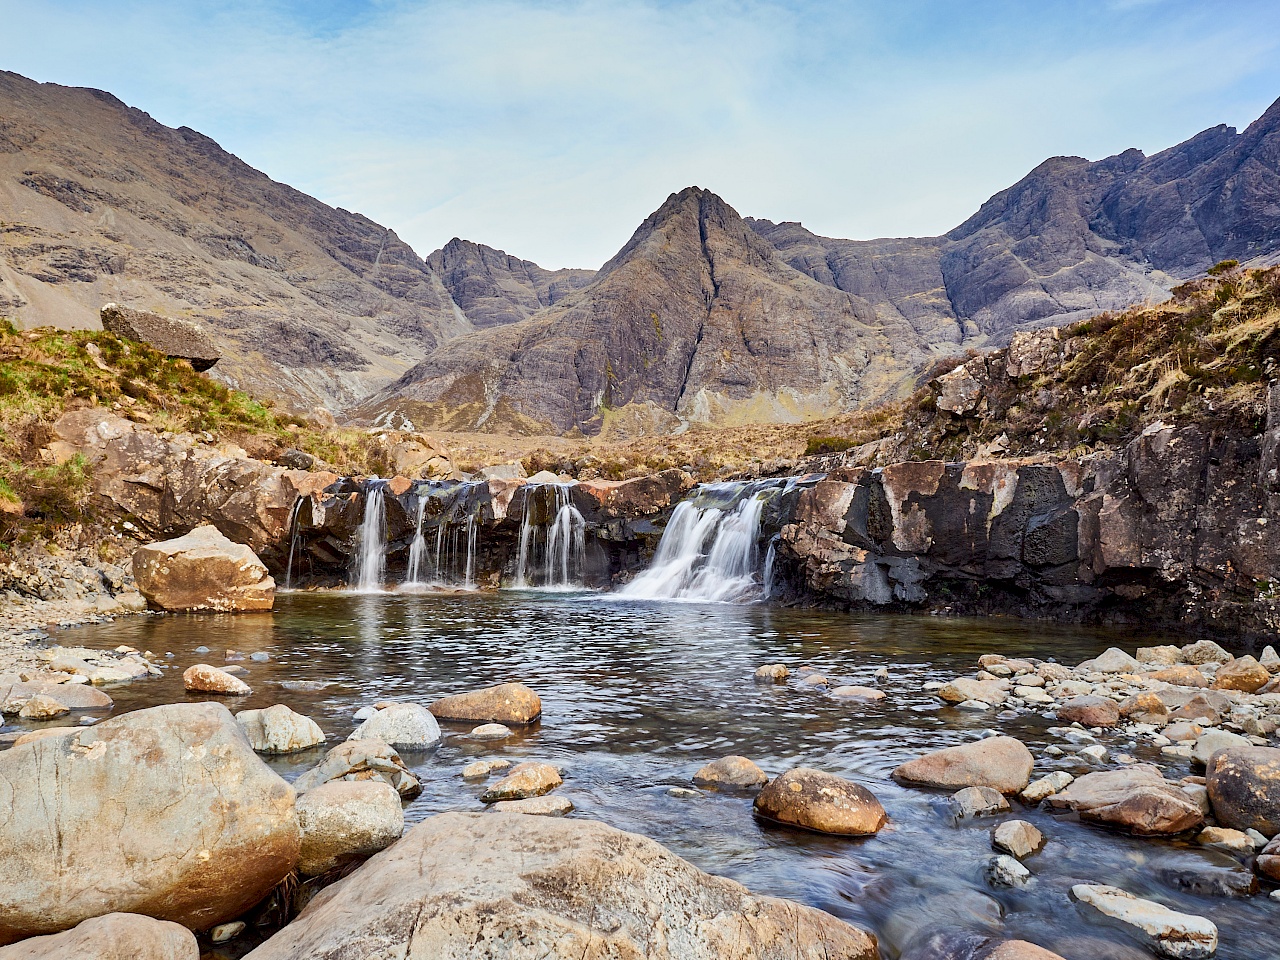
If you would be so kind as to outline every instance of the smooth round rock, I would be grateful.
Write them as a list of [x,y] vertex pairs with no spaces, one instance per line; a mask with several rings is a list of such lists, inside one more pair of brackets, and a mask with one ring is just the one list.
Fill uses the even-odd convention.
[[783,664],[763,665],[754,671],[754,679],[758,682],[769,682],[776,683],[785,681],[790,675],[790,670]]
[[441,741],[441,733],[436,719],[428,709],[418,704],[392,702],[362,723],[347,739],[352,740],[373,740],[388,744],[399,751],[420,751],[432,748]]
[[473,728],[469,735],[472,739],[483,740],[500,740],[510,738],[514,732],[504,724],[490,723]]
[[108,913],[85,920],[73,928],[60,933],[30,938],[8,947],[0,947],[0,960],[200,960],[199,944],[193,933],[180,924],[131,913]]
[[863,786],[830,773],[809,768],[795,768],[774,779],[763,788],[754,801],[754,814],[765,819],[822,833],[846,836],[862,836],[874,834],[882,828],[888,819],[886,812],[875,796]]
[[298,752],[323,744],[326,738],[319,726],[313,720],[294,711],[281,703],[264,709],[241,711],[234,716],[245,732],[254,750],[260,753],[276,755]]
[[878,689],[855,685],[842,685],[831,690],[830,694],[833,698],[870,701],[878,701],[886,698],[886,694]]
[[694,774],[692,780],[696,785],[724,789],[748,790],[764,786],[768,779],[767,775],[753,761],[741,756],[729,756],[711,762],[705,765]]
[[1120,708],[1114,701],[1104,697],[1087,695],[1074,697],[1059,705],[1056,711],[1059,721],[1066,723],[1078,723],[1086,727],[1112,727],[1120,721]]
[[237,696],[248,695],[253,691],[247,684],[223,670],[206,664],[197,664],[188,668],[183,674],[184,687],[187,691]]
[[436,718],[453,721],[485,722],[521,725],[531,724],[540,718],[542,711],[541,701],[537,694],[523,683],[511,682],[438,699],[427,707]]
[[399,795],[394,788],[379,780],[355,781],[335,780],[307,792],[297,800],[297,815],[301,841],[298,870],[305,875],[318,876],[349,860],[367,857],[385,848],[401,836],[404,826],[404,817]]
[[1029,750],[1017,739],[1006,736],[997,736],[932,752],[898,766],[891,774],[897,782],[913,785],[955,789],[968,786],[987,786],[1006,794],[1018,793],[1028,785],[1034,762]]
[[1214,815],[1219,824],[1241,830],[1254,829],[1269,839],[1280,833],[1280,748],[1241,746],[1220,751],[1212,755],[1206,769],[1206,785]]

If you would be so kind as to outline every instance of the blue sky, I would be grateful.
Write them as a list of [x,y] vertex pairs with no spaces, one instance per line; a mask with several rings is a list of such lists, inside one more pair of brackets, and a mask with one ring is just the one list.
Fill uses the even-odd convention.
[[1065,154],[1100,158],[1133,146],[1154,153],[1219,122],[1244,127],[1280,95],[1280,3],[1270,0],[1216,3],[1169,0],[972,0],[968,2],[767,0],[465,0],[316,0],[117,2],[0,0],[0,66],[40,80],[104,88],[170,125],[194,127],[275,178],[392,227],[423,255],[458,234],[551,266],[599,266],[668,194],[692,183],[715,190],[745,215],[800,221],[819,234],[854,238],[937,234],[951,228],[1046,157]]

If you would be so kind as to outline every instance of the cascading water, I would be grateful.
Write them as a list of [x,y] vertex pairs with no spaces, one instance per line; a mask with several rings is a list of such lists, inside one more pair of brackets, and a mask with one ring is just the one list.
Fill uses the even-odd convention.
[[520,535],[515,586],[522,589],[535,588],[569,589],[583,586],[585,571],[585,520],[571,501],[571,483],[533,484],[526,488]]
[[[415,534],[411,543],[406,580],[406,586],[442,585],[459,586],[470,589],[476,585],[476,556],[478,544],[479,522],[478,512],[483,504],[477,495],[486,485],[483,481],[445,483],[430,481],[419,487]],[[429,548],[426,529],[428,504],[434,504],[431,522],[435,524],[434,551]],[[429,569],[431,573],[430,581],[426,577]]]
[[298,517],[304,498],[300,496],[295,499],[293,507],[291,511],[289,528],[290,532],[290,543],[285,578],[285,590],[293,590],[293,578],[292,573],[295,555],[301,536],[298,524]]
[[678,504],[666,527],[650,567],[617,592],[620,596],[637,599],[660,599],[719,602],[739,602],[762,598],[768,586],[767,577],[760,577],[761,516],[768,500],[790,486],[790,481],[716,482],[702,486],[695,496]]
[[374,477],[367,482],[364,494],[365,504],[362,522],[357,532],[357,546],[354,564],[354,589],[361,592],[375,592],[382,589],[386,566],[386,525],[385,492],[387,481]]

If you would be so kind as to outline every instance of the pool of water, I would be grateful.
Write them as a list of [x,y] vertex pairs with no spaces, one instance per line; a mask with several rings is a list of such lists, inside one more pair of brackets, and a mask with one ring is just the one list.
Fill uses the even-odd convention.
[[[502,591],[453,594],[284,593],[271,614],[137,617],[59,632],[58,642],[99,647],[128,643],[173,665],[162,678],[113,687],[117,712],[196,698],[183,692],[180,671],[195,662],[221,663],[225,649],[269,652],[269,663],[244,662],[253,695],[226,701],[234,711],[283,703],[316,719],[334,745],[355,729],[354,710],[386,698],[422,702],[503,680],[523,680],[541,695],[542,722],[499,744],[471,741],[467,725],[444,724],[444,741],[433,754],[403,754],[425,789],[405,810],[410,823],[447,810],[480,811],[483,784],[463,781],[460,768],[481,756],[545,760],[564,766],[566,783],[557,791],[575,804],[573,816],[597,819],[654,838],[708,872],[738,879],[756,892],[789,897],[821,908],[877,933],[887,959],[933,926],[1027,938],[1074,960],[1149,957],[1147,948],[1067,897],[1074,882],[1108,882],[1218,923],[1221,958],[1271,960],[1280,954],[1273,928],[1280,906],[1263,895],[1240,899],[1199,896],[1179,888],[1176,872],[1234,865],[1234,860],[1177,842],[1131,838],[1013,804],[1013,813],[1036,824],[1049,840],[1044,850],[1024,860],[1035,877],[1025,889],[994,889],[983,879],[995,817],[954,824],[942,793],[901,788],[888,778],[892,767],[920,752],[967,741],[992,725],[1023,739],[1037,757],[1036,776],[1077,762],[1042,756],[1051,721],[1034,714],[1007,721],[943,706],[921,688],[926,681],[971,671],[981,653],[1031,656],[1074,664],[1108,647],[1181,640],[1015,621],[848,615],[749,605],[640,602],[603,594]],[[876,837],[858,840],[827,837],[764,824],[752,818],[750,798],[709,792],[695,799],[671,796],[704,762],[730,754],[745,754],[773,775],[803,764],[861,781],[881,800],[892,820]],[[814,666],[833,681],[881,686],[888,698],[870,705],[840,701],[795,685],[758,685],[752,678],[757,665]],[[321,748],[267,762],[291,780],[324,755]],[[322,691],[289,692],[278,685],[285,680],[329,680]],[[1110,746],[1144,756],[1122,740]]]

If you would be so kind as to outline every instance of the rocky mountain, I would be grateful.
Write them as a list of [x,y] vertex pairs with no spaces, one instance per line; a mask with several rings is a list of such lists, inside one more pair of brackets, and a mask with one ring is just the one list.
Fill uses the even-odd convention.
[[892,391],[927,354],[912,328],[898,317],[880,317],[867,301],[819,282],[790,266],[721,197],[693,186],[669,197],[587,286],[527,320],[451,340],[357,412],[368,417],[404,415],[419,427],[496,430],[599,430],[621,414],[636,422],[636,428],[671,428],[680,418],[724,421],[801,419],[876,399]]
[[454,301],[476,328],[484,328],[523,320],[542,308],[558,303],[570,293],[590,283],[596,273],[592,270],[572,269],[548,270],[530,261],[522,260],[492,247],[456,238],[427,257],[426,262],[440,278]]
[[20,324],[96,328],[99,308],[108,300],[201,322],[224,356],[214,373],[261,396],[279,398],[304,409],[320,403],[337,410],[393,380],[443,340],[474,329],[431,268],[390,230],[360,215],[326,205],[255,170],[190,128],[172,129],[101,91],[38,83],[0,71],[0,316],[16,317]]

